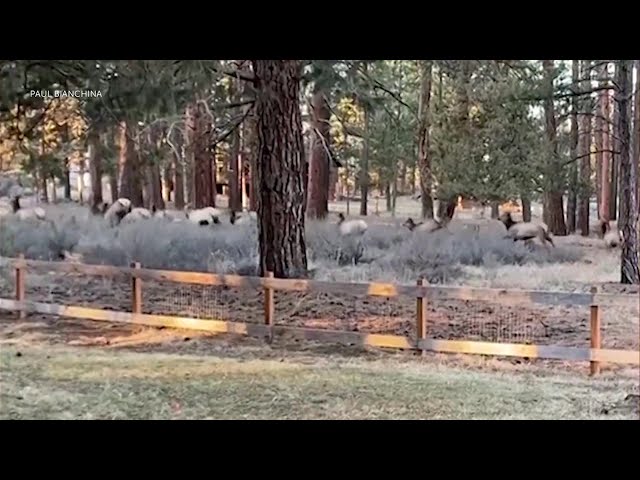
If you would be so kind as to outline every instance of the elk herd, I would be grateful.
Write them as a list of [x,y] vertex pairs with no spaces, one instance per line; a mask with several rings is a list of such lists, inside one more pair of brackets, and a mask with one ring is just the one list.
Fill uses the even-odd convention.
[[[228,216],[229,223],[233,225],[257,223],[256,212],[244,212],[240,215],[234,211],[228,212],[224,209],[212,207],[193,209],[187,206],[182,210],[159,210],[154,206],[150,209],[139,207],[134,207],[129,199],[123,197],[115,200],[111,205],[104,203],[98,208],[96,213],[103,216],[109,226],[114,227],[118,225],[147,220],[152,218],[175,222],[189,222],[199,226],[213,226],[221,223],[221,218]],[[537,238],[542,245],[549,244],[556,247],[546,225],[539,223],[514,220],[510,212],[505,211],[497,218],[505,228],[504,238],[529,243]],[[10,201],[10,211],[0,204],[0,217],[13,214],[17,219],[43,221],[47,220],[46,210],[39,206],[21,207],[20,195],[12,195]],[[368,231],[368,223],[361,219],[347,219],[340,211],[336,224],[341,237],[360,238]],[[448,228],[449,221],[442,219],[428,219],[416,223],[411,217],[401,225],[415,234],[432,233]],[[616,248],[622,244],[622,233],[617,229],[612,229],[608,222],[598,221],[598,234],[607,248]],[[477,234],[480,225],[465,225],[465,228],[472,228]]]

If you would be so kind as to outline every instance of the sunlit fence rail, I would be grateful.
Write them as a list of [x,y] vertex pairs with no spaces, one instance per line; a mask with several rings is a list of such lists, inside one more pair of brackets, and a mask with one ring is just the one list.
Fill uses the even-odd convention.
[[[30,312],[71,318],[201,330],[210,332],[243,334],[271,339],[275,336],[284,335],[322,342],[422,351],[552,359],[574,362],[589,362],[591,374],[599,373],[601,363],[640,365],[640,354],[637,341],[640,301],[637,295],[600,294],[594,289],[589,293],[530,291],[426,285],[420,278],[415,285],[330,282],[296,279],[277,279],[272,276],[258,277],[146,269],[137,264],[125,267],[3,258],[2,262],[13,271],[13,298],[0,298],[0,309],[15,311],[23,318]],[[59,282],[51,277],[56,274],[66,274],[68,282]],[[64,305],[67,298],[80,299],[81,305]],[[606,339],[607,332],[617,335],[611,342]],[[1,297],[9,297],[5,288],[0,290]],[[613,313],[609,319],[602,318],[605,311]],[[602,348],[611,344],[621,348]]]

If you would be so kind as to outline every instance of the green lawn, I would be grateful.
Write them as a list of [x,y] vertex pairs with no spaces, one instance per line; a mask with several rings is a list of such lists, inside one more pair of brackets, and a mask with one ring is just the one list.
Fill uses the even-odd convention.
[[431,362],[351,359],[335,356],[320,357],[312,361],[293,357],[280,360],[248,359],[157,353],[135,353],[119,350],[43,345],[15,345],[0,343],[0,418],[6,419],[333,419],[513,419],[638,418],[637,397],[627,395],[637,391],[637,382],[625,378],[605,377],[594,379],[574,373],[536,376],[532,373],[499,373],[460,369]]

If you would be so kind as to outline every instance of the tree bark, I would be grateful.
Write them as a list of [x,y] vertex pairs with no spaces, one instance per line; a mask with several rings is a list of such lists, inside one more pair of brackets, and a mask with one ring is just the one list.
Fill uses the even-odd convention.
[[558,157],[558,147],[557,142],[555,110],[553,96],[553,72],[554,68],[553,61],[549,60],[543,60],[543,65],[545,73],[545,78],[546,94],[544,102],[545,124],[545,130],[551,153],[549,163],[547,170],[548,176],[548,182],[544,205],[544,220],[548,227],[550,232],[561,237],[567,234],[564,216],[562,169],[562,165]]
[[389,212],[392,210],[392,203],[391,186],[391,182],[386,182],[385,185],[385,193],[386,211]]
[[165,204],[164,199],[162,193],[162,180],[159,163],[157,161],[150,166],[151,172],[151,178],[152,206],[154,206],[158,209],[163,210],[165,209]]
[[628,192],[630,179],[628,177],[631,173],[629,166],[631,159],[631,121],[632,117],[630,97],[632,89],[632,78],[631,62],[621,60],[616,62],[616,73],[615,82],[617,87],[615,91],[615,107],[617,130],[617,139],[619,155],[618,162],[618,194],[619,198],[618,213],[618,225],[621,226],[627,222],[629,214],[629,196]]
[[173,155],[173,153],[166,163],[163,172],[163,198],[165,202],[172,202],[172,193],[175,190],[174,185]]
[[133,122],[125,120],[121,122],[119,128],[120,144],[119,167],[120,174],[118,191],[121,197],[130,199],[134,207],[143,207],[143,201],[141,175],[138,156],[135,145],[135,129]]
[[330,202],[336,202],[336,190],[339,179],[338,178],[338,168],[332,163],[330,166],[329,191],[328,196]]
[[631,121],[632,117],[630,95],[632,88],[632,75],[631,60],[619,60],[616,65],[616,101],[619,123],[618,127],[620,148],[620,217],[619,228],[622,232],[623,237],[621,259],[621,284],[640,284],[640,272],[638,262],[638,233],[637,229],[638,211],[636,197],[637,193],[638,165],[631,155]]
[[98,132],[91,130],[88,136],[89,160],[89,167],[91,183],[92,198],[90,208],[92,213],[96,214],[100,212],[104,202],[103,198],[102,183],[102,160],[100,154],[100,138]]
[[369,110],[367,106],[363,104],[364,116],[364,132],[363,147],[361,155],[360,184],[360,193],[361,197],[360,208],[360,215],[366,216],[368,212],[368,207],[369,185],[370,181],[369,174],[369,145],[370,141],[369,136]]
[[[618,191],[620,154],[618,153],[611,154],[611,171],[610,176],[611,180],[610,211],[610,220],[617,220],[618,216],[618,199],[619,195]],[[615,152],[620,152],[620,146],[619,115],[615,103],[611,109],[613,118],[612,123],[612,130],[613,134],[611,137],[610,144]],[[618,69],[618,65],[616,63],[616,73]]]
[[174,136],[170,140],[173,146],[172,149],[173,153],[172,160],[174,180],[174,208],[181,210],[185,208],[185,184],[184,165],[185,161],[184,156],[184,150],[183,146],[184,142],[183,135],[180,130],[175,129],[174,132]]
[[241,162],[241,188],[242,208],[246,207],[251,211],[257,211],[257,195],[259,195],[258,189],[256,185],[257,179],[255,173],[258,147],[257,128],[257,115],[254,107],[254,109],[247,117],[242,126],[242,146],[241,150],[243,155]]
[[523,221],[526,222],[530,222],[532,218],[531,206],[531,202],[529,197],[526,195],[522,195],[521,198],[522,209]]
[[398,192],[403,196],[406,192],[406,188],[407,166],[407,162],[403,161],[401,163],[399,174],[399,182],[397,182],[396,188]]
[[[610,103],[609,90],[600,92],[601,108],[600,114],[602,118],[602,163],[601,170],[602,168],[601,179],[602,183],[600,215],[601,220],[608,223],[611,217],[611,191],[612,187],[611,172],[611,162],[612,156],[610,152],[612,144],[611,140],[610,113]],[[605,66],[602,70],[606,73]]]
[[64,199],[71,201],[71,189],[70,170],[69,161],[67,157],[64,164],[64,175],[63,179],[64,185]]
[[[633,160],[640,171],[640,60],[635,60],[635,64],[636,80],[634,98],[634,117],[633,150]],[[640,214],[640,179],[636,178],[637,187],[636,194],[636,202],[638,211],[637,214]],[[637,226],[640,230],[640,221]]]
[[[227,180],[229,188],[229,200],[228,204],[230,211],[238,212],[242,210],[241,184],[242,176],[242,165],[240,152],[241,148],[241,126],[233,131],[230,138],[230,149],[227,167]],[[229,83],[229,94],[232,102],[239,101],[238,82],[235,78]]]
[[416,172],[418,168],[417,164],[410,169],[409,181],[411,186],[410,189],[411,195],[415,195],[416,193]]
[[495,201],[492,201],[491,204],[491,218],[494,219],[498,219],[499,217],[499,202]]
[[232,134],[231,139],[231,145],[229,159],[229,163],[227,171],[228,175],[229,191],[229,208],[233,211],[238,212],[242,210],[241,186],[242,172],[242,165],[240,151],[240,129],[236,129]]
[[[590,98],[588,97],[583,100],[583,113],[580,119],[580,129],[582,133],[579,143],[579,154],[581,157],[579,165],[580,183],[578,204],[578,227],[582,236],[589,237],[589,220],[590,208],[591,186],[591,160],[590,156],[591,144],[591,108]],[[590,70],[589,61],[583,61],[582,77],[588,77]]]
[[143,204],[144,208],[150,209],[152,201],[152,183],[150,166],[146,164],[140,164],[141,173],[140,177],[141,179],[143,200]]
[[577,195],[578,185],[578,160],[576,160],[578,156],[579,137],[578,110],[578,84],[580,76],[579,65],[579,60],[572,60],[572,92],[576,95],[572,97],[571,108],[571,124],[570,147],[570,156],[572,160],[569,170],[569,193],[567,201],[567,229],[568,233],[573,233],[576,229]]
[[212,137],[212,121],[204,105],[200,101],[187,106],[186,113],[186,134],[188,163],[193,165],[192,174],[193,195],[191,203],[194,208],[202,208],[215,205],[215,187],[213,183],[212,161],[213,153],[210,145]]
[[328,214],[328,206],[330,182],[330,169],[331,161],[328,149],[330,145],[330,111],[324,90],[316,90],[313,95],[311,103],[311,148],[309,166],[307,208],[307,216],[311,218],[324,219]]
[[109,181],[111,197],[111,203],[115,202],[119,197],[119,191],[118,187],[117,174],[113,174],[109,176]]
[[256,109],[257,125],[257,148],[255,176],[257,185],[258,232],[260,263],[260,276],[270,271],[278,278],[307,277],[307,260],[305,238],[305,216],[306,210],[304,190],[304,152],[301,115],[299,105],[299,95],[301,71],[301,62],[296,60],[253,60],[257,91]]
[[[594,137],[596,152],[596,180],[597,202],[597,208],[599,219],[603,218],[604,188],[604,183],[608,181],[608,172],[605,177],[603,173],[604,167],[605,156],[604,147],[605,128],[608,128],[608,124],[603,120],[604,103],[607,93],[603,90],[598,93],[596,108],[595,128]],[[606,84],[606,65],[602,65],[598,72],[598,86],[601,87]],[[608,209],[606,216],[608,219]]]
[[442,222],[447,223],[452,220],[455,213],[455,210],[457,203],[455,198],[445,198],[440,200],[438,207],[438,219]]
[[432,181],[431,160],[429,154],[429,126],[430,106],[433,63],[429,60],[420,60],[421,74],[421,86],[419,106],[418,156],[418,163],[420,171],[421,203],[421,212],[422,218],[433,219]]
[[54,175],[51,175],[52,195],[52,200],[55,205],[57,202],[57,192],[56,179]]

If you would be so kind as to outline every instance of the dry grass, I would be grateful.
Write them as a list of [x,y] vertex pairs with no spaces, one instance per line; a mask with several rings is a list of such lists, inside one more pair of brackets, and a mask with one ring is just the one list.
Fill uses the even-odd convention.
[[430,362],[350,358],[334,355],[313,358],[296,356],[275,357],[268,347],[253,348],[236,357],[146,353],[26,343],[4,343],[1,348],[0,419],[380,419],[638,419],[637,382],[631,379],[605,376],[595,379],[555,373],[541,377],[531,373],[478,372]]

